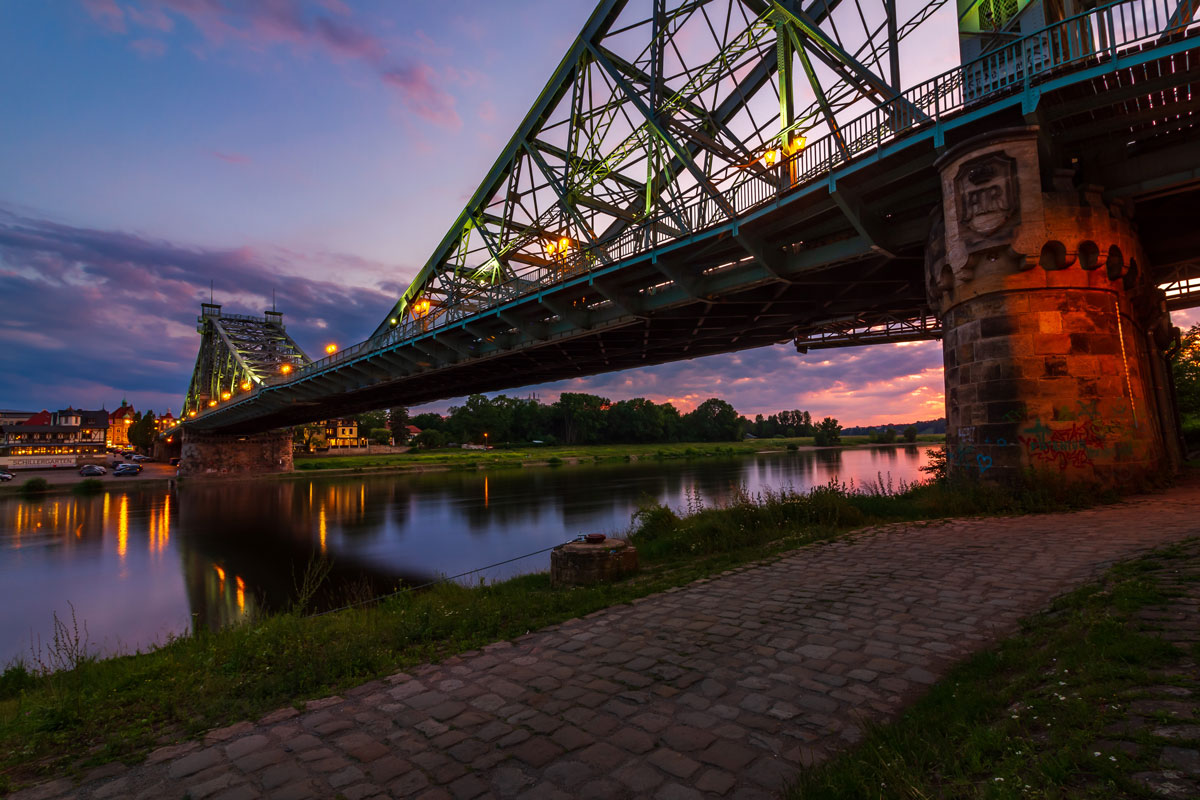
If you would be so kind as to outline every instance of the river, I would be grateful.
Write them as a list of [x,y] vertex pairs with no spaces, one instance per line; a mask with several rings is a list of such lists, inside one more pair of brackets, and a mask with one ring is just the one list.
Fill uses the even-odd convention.
[[739,485],[751,490],[791,488],[800,491],[828,482],[915,481],[928,457],[929,446],[909,446],[774,453],[688,460],[656,460],[494,470],[338,476],[185,485],[176,491],[123,486],[95,496],[59,495],[31,501],[10,497],[0,500],[0,584],[5,588],[0,614],[0,665],[16,657],[36,660],[39,644],[44,655],[54,634],[54,614],[72,629],[72,615],[94,650],[107,654],[145,649],[198,626],[214,628],[291,605],[310,559],[323,555],[333,569],[315,603],[325,607],[509,561],[467,576],[463,580],[495,579],[548,569],[549,553],[520,557],[588,532],[624,533],[638,504],[652,499],[683,510],[690,504],[720,505]]

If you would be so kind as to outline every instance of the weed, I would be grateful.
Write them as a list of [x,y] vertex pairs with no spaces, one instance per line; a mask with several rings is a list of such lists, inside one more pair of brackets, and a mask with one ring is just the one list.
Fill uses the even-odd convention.
[[96,478],[88,478],[74,485],[71,491],[76,494],[81,495],[91,495],[98,494],[104,491],[104,483],[100,480]]

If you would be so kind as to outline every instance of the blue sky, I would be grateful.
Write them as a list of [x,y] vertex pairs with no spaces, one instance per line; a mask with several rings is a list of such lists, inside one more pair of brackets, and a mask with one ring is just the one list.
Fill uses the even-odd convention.
[[[139,408],[179,409],[196,354],[195,316],[212,280],[218,301],[234,312],[260,313],[275,291],[290,331],[309,352],[365,338],[427,258],[532,102],[590,12],[592,3],[543,0],[444,3],[323,0],[50,0],[0,4],[0,337],[0,408],[113,407],[125,395]],[[687,407],[716,394],[749,415],[799,407],[854,423],[942,415],[941,345],[925,344],[799,354],[783,346],[523,389],[552,401],[559,391],[594,391],[616,399],[643,395]],[[907,43],[904,62],[912,80],[951,67],[955,54],[952,11]]]

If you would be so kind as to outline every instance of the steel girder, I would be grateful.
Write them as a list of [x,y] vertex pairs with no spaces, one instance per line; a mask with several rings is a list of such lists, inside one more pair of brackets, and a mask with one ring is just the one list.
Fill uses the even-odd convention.
[[197,320],[197,331],[203,337],[186,396],[181,417],[186,419],[237,396],[245,395],[276,379],[285,364],[289,372],[313,362],[286,332],[281,313],[269,311],[262,317],[222,314],[220,305],[205,303]]
[[[840,130],[841,120],[888,103],[907,119],[924,114],[899,94],[898,42],[946,2],[913,0],[899,22],[894,0],[652,0],[648,17],[623,0],[602,0],[494,166],[411,285],[376,329],[375,336],[401,326],[417,334],[474,315],[557,283],[570,276],[737,216],[735,197],[780,188],[781,174],[769,168],[812,136]],[[792,74],[806,76],[801,88]]]

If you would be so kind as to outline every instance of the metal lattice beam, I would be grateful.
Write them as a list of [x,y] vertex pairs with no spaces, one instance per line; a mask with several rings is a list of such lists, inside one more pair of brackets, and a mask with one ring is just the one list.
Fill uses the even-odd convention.
[[185,400],[182,416],[186,419],[235,396],[242,396],[278,379],[285,369],[288,373],[313,362],[286,332],[280,312],[268,311],[262,317],[222,314],[220,305],[205,303],[197,320],[201,344]]

